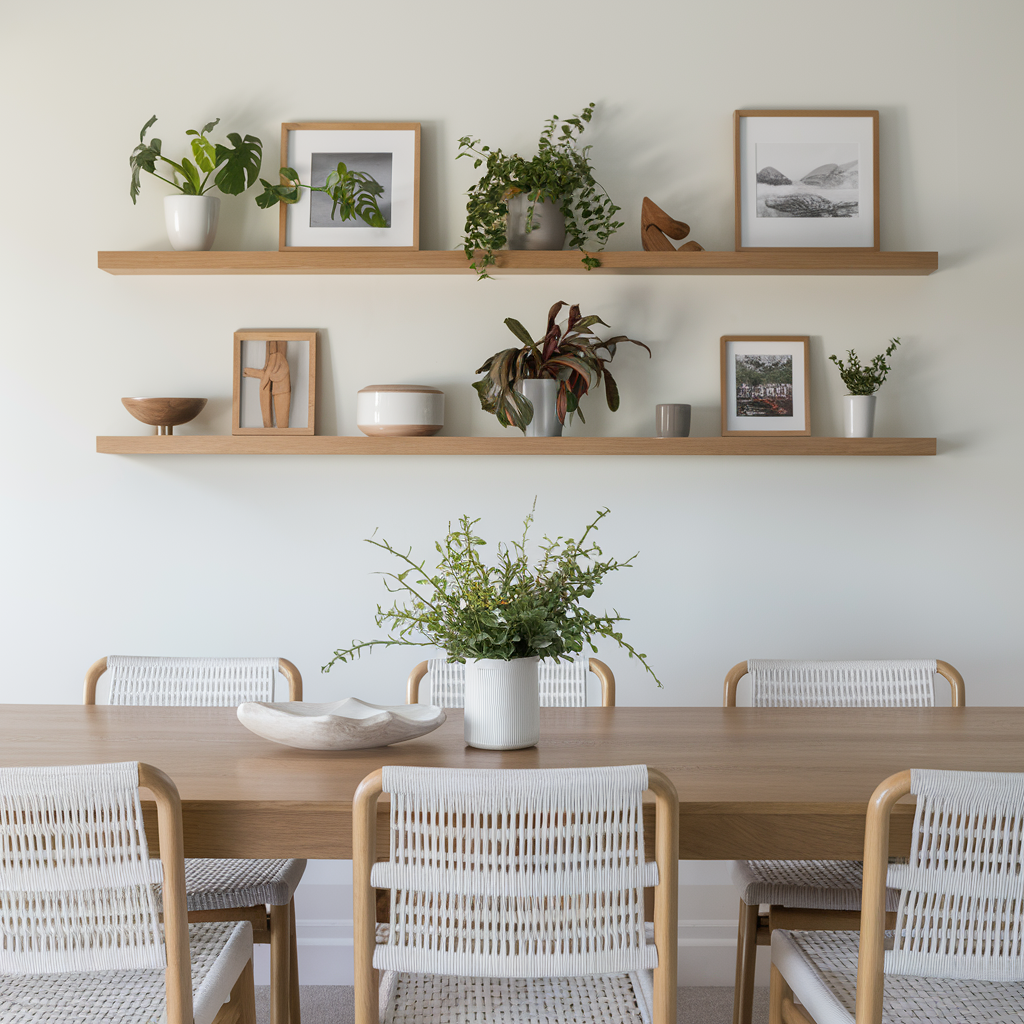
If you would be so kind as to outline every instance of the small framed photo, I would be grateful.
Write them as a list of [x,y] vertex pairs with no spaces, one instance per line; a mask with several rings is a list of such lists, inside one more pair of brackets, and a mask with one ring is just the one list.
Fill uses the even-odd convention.
[[879,214],[878,111],[740,110],[734,113],[735,203],[735,250],[759,249],[820,250],[846,249],[879,251]]
[[315,431],[317,352],[318,331],[294,330],[243,330],[234,333],[232,435],[313,435]]
[[722,436],[745,435],[809,435],[809,336],[722,336],[721,348]]
[[294,169],[303,185],[325,186],[328,175],[344,163],[346,172],[357,172],[362,182],[373,182],[372,191],[362,190],[356,208],[372,214],[370,219],[382,222],[374,225],[358,213],[342,220],[343,215],[327,194],[300,187],[298,203],[280,205],[279,250],[384,249],[415,251],[419,249],[419,201],[420,123],[351,123],[311,122],[282,124],[281,165]]

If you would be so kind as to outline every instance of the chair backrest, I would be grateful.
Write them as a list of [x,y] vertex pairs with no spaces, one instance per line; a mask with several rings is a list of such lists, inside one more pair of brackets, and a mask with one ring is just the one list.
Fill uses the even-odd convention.
[[908,862],[888,865],[888,885],[901,889],[893,949],[885,951],[884,973],[995,981],[1024,981],[1024,774],[927,770],[912,770],[910,791],[918,797]]
[[[587,707],[587,672],[597,675],[602,685],[602,706],[615,706],[615,682],[611,670],[602,661],[582,655],[567,661],[544,659],[539,662],[538,677],[541,707]],[[444,707],[464,707],[465,667],[461,662],[449,663],[445,658],[433,658],[421,663],[415,667],[409,678],[407,703],[418,703],[420,682],[426,680],[428,688],[428,703]]]
[[242,703],[256,701],[274,702],[276,673],[280,671],[289,680],[289,700],[302,700],[302,681],[298,670],[289,660],[277,658],[192,658],[109,656],[93,663],[86,676],[84,704],[95,704],[96,683],[105,671],[110,675],[110,705],[179,706],[209,706],[236,707]]
[[946,662],[931,660],[837,661],[751,660],[735,665],[725,679],[725,706],[735,706],[738,683],[743,676],[749,675],[751,680],[751,704],[756,707],[932,707],[935,702],[933,675],[938,672],[950,682],[953,707],[965,704],[963,680],[958,671]]
[[466,976],[517,977],[573,976],[654,968],[658,952],[645,941],[643,888],[658,883],[658,865],[645,859],[642,796],[649,783],[646,766],[557,770],[462,770],[384,767],[381,784],[391,799],[391,859],[372,868],[372,885],[392,890],[388,942],[376,947],[373,966],[384,969]]
[[115,764],[0,769],[0,973],[21,974],[165,967],[165,955],[139,796],[139,767],[135,761]]

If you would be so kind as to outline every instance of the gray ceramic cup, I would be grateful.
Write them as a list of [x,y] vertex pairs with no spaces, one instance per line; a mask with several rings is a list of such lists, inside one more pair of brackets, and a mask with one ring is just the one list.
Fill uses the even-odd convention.
[[657,404],[656,409],[656,437],[688,437],[690,432],[691,410],[691,404]]

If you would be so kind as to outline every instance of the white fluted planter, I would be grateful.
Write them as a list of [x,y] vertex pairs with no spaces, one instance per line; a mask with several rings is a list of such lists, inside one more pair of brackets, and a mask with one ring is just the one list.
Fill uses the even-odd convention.
[[467,745],[481,749],[500,750],[518,749],[536,745],[540,736],[538,672],[539,657],[510,660],[467,660],[465,669],[464,737]]
[[212,248],[217,228],[219,216],[220,198],[216,196],[175,195],[164,197],[165,224],[169,241],[175,251],[207,251]]

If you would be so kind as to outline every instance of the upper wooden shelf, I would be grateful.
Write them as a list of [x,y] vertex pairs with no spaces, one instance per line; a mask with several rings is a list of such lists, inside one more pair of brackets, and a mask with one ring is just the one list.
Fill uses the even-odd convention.
[[[338,251],[221,251],[199,252],[150,251],[133,252],[99,251],[98,268],[114,275],[229,274],[472,274],[463,251]],[[928,275],[938,270],[938,252],[798,251],[750,252],[660,252],[626,251],[595,253],[603,265],[594,272],[599,274],[882,275]],[[577,251],[503,251],[497,254],[495,273],[534,274],[586,274]]]
[[879,438],[857,439],[826,437],[701,437],[679,438],[603,437],[530,438],[518,436],[500,437],[456,437],[270,436],[186,435],[102,436],[96,437],[96,452],[114,454],[158,454],[399,455],[611,455],[851,456],[927,456],[936,454],[936,438]]

